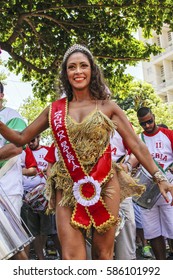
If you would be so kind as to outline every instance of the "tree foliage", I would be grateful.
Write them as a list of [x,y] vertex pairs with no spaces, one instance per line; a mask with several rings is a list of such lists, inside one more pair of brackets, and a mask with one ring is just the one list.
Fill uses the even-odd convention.
[[[6,83],[4,82],[7,77],[5,73],[3,72],[5,71],[1,71],[0,74],[0,80],[2,83]],[[0,58],[0,66],[3,65],[3,62]]]
[[[4,86],[5,84],[5,79],[7,78],[6,74],[2,71],[0,73],[0,81]],[[4,97],[3,101],[3,105],[5,105],[7,101]],[[0,66],[4,64],[3,63],[1,59],[0,60]]]
[[17,74],[21,73],[24,81],[33,81],[33,86],[34,94],[43,100],[46,99],[48,93],[53,99],[55,96],[55,82],[57,78],[60,64],[65,51],[70,45],[76,42],[87,45],[93,53],[101,66],[108,81],[109,81],[112,88],[121,88],[122,83],[129,82],[128,78],[124,75],[124,71],[127,65],[133,65],[139,61],[149,59],[150,53],[157,54],[160,50],[155,44],[151,45],[139,41],[134,35],[138,28],[142,26],[145,36],[149,36],[152,29],[159,33],[163,23],[168,23],[173,29],[173,5],[172,0],[108,0],[104,1],[100,0],[78,0],[74,1],[68,0],[40,0],[1,0],[0,5],[0,47],[9,53],[11,57],[7,63],[9,69]]
[[132,109],[136,111],[141,107],[143,106],[152,107],[153,105],[156,106],[162,102],[160,98],[155,92],[153,86],[145,82],[135,81],[131,81],[133,82],[129,83],[128,91],[126,92],[123,88],[119,95],[119,93],[114,94],[114,97],[116,101],[122,109],[127,111]]
[[162,123],[166,124],[170,129],[173,129],[173,121],[172,117],[173,113],[173,104],[166,104],[162,102],[162,100],[156,93],[151,85],[145,82],[132,82],[129,84],[129,88],[128,92],[123,92],[119,95],[114,96],[114,99],[117,103],[125,112],[128,118],[132,124],[137,134],[138,133],[142,131],[142,129],[139,125],[139,123],[137,117],[137,111],[140,107],[145,106],[151,108],[152,111],[155,115],[157,124]]
[[[156,124],[163,124],[167,125],[169,129],[173,130],[173,121],[172,117],[173,113],[173,104],[169,104],[163,103],[161,102],[156,104],[153,102],[152,101],[152,106],[147,106],[150,107],[155,117]],[[139,123],[137,117],[136,110],[132,109],[130,109],[126,111],[125,112],[133,126],[137,134],[141,132],[143,130],[139,125]]]

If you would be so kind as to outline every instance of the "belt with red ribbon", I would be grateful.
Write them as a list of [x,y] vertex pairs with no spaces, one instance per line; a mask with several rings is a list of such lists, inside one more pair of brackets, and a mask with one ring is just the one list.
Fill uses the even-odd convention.
[[50,117],[50,121],[53,133],[67,169],[74,183],[73,188],[73,192],[76,202],[72,215],[71,220],[71,224],[74,226],[86,229],[88,229],[93,225],[97,231],[101,233],[107,230],[116,223],[116,219],[108,210],[101,196],[101,185],[105,178],[109,175],[111,168],[111,149],[109,144],[106,149],[88,175],[83,170],[74,150],[71,144],[66,127],[66,122],[65,122],[67,110],[67,99],[65,98],[60,99],[60,100],[53,102],[51,106]]

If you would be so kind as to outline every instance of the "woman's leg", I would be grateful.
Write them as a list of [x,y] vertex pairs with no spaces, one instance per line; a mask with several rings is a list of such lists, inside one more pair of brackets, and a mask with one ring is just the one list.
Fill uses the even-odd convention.
[[[113,226],[113,227],[103,234],[99,234],[95,229],[93,234],[92,249],[92,255],[93,259],[102,260],[109,260],[113,259],[114,244],[115,236],[115,232],[116,226]],[[112,179],[108,182],[107,187],[112,187],[114,191],[111,196],[111,198],[107,196],[103,198],[109,210],[114,216],[116,218],[118,217],[120,200],[120,189],[118,181],[116,174],[115,174]]]
[[61,195],[60,191],[56,191],[56,219],[57,231],[59,239],[61,244],[62,250],[62,259],[65,260],[85,260],[86,258],[86,246],[84,237],[82,233],[79,229],[76,229],[71,226],[70,221],[72,213],[72,211],[69,207],[59,206],[59,202],[61,199]]

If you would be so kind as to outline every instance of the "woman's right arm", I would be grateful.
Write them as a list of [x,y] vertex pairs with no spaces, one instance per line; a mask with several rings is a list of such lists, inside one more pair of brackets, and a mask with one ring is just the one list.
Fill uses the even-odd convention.
[[0,120],[0,134],[7,140],[13,143],[17,146],[22,146],[28,143],[35,137],[39,134],[41,133],[49,127],[49,122],[48,118],[49,112],[49,105],[31,124],[22,131],[20,132],[18,132],[9,128],[3,123]]

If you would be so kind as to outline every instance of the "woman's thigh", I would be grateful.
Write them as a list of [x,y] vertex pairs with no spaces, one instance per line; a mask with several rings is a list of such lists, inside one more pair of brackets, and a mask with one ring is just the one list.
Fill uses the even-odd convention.
[[56,195],[56,221],[58,236],[61,244],[62,250],[62,258],[65,259],[76,259],[74,260],[81,259],[86,259],[86,248],[85,239],[81,231],[78,229],[73,228],[70,223],[72,213],[72,209],[68,207],[60,206],[59,207],[59,202],[61,199],[61,192],[57,190]]
[[105,190],[107,190],[104,196],[103,195],[103,199],[109,211],[116,217],[118,216],[120,203],[120,188],[118,180],[116,173],[115,173],[113,177],[110,179],[105,188]]
[[[112,226],[108,231],[103,234],[100,234],[96,231],[94,231],[92,245],[93,243],[93,258],[96,259],[112,259],[113,255],[114,246],[115,234],[116,226]],[[116,174],[115,174],[111,180],[108,183],[106,187],[112,191],[108,192],[111,194],[109,195],[105,195],[103,198],[108,210],[113,214],[115,218],[118,218],[120,199],[120,190],[119,185]]]

